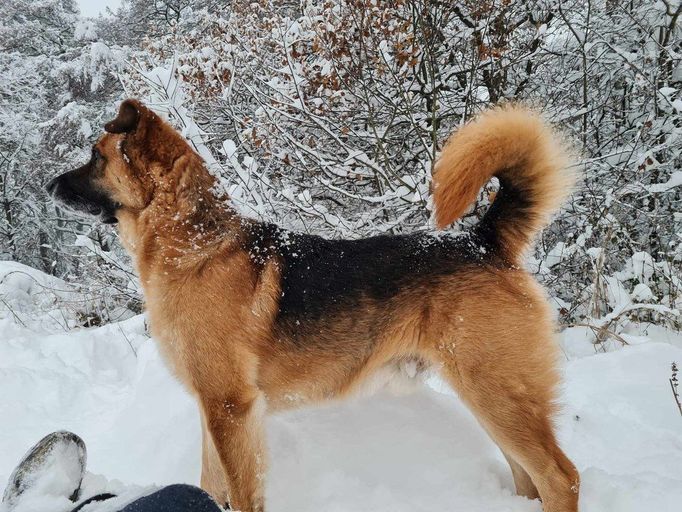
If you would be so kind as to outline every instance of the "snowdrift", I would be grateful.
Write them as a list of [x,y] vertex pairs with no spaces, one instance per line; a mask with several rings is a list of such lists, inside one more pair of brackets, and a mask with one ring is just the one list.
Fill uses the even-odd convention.
[[[198,483],[200,467],[200,430],[197,410],[192,400],[164,367],[153,341],[147,336],[142,316],[96,328],[65,331],[34,307],[46,287],[58,287],[63,284],[16,263],[1,263],[0,272],[0,344],[0,419],[0,481],[3,485],[18,460],[32,444],[51,430],[68,429],[81,435],[88,445],[88,473],[84,482],[85,496],[106,490],[123,494],[121,501],[159,485],[179,482]],[[502,456],[459,400],[437,381],[410,394],[397,396],[381,391],[375,396],[291,412],[271,418],[267,426],[272,461],[266,496],[271,510],[305,512],[528,511],[541,512],[541,503],[514,496],[511,474]],[[639,331],[625,336],[627,347],[615,342],[597,351],[587,330],[576,328],[563,332],[562,344],[566,358],[562,415],[557,419],[562,444],[583,475],[581,510],[608,512],[677,511],[682,500],[682,418],[673,399],[669,382],[671,361],[682,362],[682,335],[656,328],[639,326]],[[69,503],[51,496],[41,497],[53,512],[69,509]]]

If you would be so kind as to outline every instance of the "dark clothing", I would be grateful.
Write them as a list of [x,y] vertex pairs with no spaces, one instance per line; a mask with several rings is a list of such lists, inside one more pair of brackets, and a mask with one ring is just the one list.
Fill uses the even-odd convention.
[[[197,487],[185,484],[173,484],[148,495],[138,499],[122,508],[119,512],[224,512],[206,492]],[[113,497],[113,495],[98,495],[87,500],[71,511],[78,512],[88,505]],[[89,507],[96,511],[95,506]]]

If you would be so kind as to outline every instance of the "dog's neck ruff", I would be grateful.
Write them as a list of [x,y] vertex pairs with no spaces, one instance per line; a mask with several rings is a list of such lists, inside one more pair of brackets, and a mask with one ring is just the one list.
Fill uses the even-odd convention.
[[158,196],[141,212],[120,215],[118,227],[124,245],[132,257],[143,282],[145,275],[158,270],[164,273],[171,273],[180,268],[186,269],[195,265],[203,265],[211,258],[237,245],[238,235],[245,220],[239,216],[224,196],[219,198],[207,190],[207,194],[202,194],[194,207],[187,208],[179,207],[177,199],[168,195]]

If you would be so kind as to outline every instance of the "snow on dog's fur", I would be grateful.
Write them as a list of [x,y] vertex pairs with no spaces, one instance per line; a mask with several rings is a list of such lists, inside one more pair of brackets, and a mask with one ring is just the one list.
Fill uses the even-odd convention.
[[48,187],[56,200],[119,225],[120,236],[134,260],[143,287],[152,331],[169,366],[199,401],[204,429],[202,486],[221,501],[245,512],[264,510],[263,477],[267,468],[262,425],[265,414],[301,404],[351,395],[378,374],[408,360],[436,371],[455,388],[509,460],[518,494],[542,498],[546,512],[576,512],[579,475],[557,443],[552,423],[557,383],[555,329],[543,289],[518,265],[520,256],[557,206],[568,182],[562,150],[549,130],[534,114],[515,106],[490,111],[457,132],[445,148],[434,179],[434,203],[440,228],[454,221],[475,198],[479,189],[492,175],[500,178],[501,190],[480,224],[464,236],[418,234],[337,241],[286,231],[276,226],[240,217],[225,198],[214,195],[215,179],[199,157],[176,131],[136,100],[126,100],[96,145],[90,163],[55,179]]

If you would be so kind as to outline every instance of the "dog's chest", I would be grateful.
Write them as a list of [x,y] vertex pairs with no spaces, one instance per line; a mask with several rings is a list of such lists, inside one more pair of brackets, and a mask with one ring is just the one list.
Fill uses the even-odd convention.
[[188,349],[186,341],[173,323],[166,323],[154,320],[154,315],[150,313],[150,321],[151,333],[154,340],[164,361],[173,374],[186,386],[192,390],[193,387],[188,368]]
[[193,387],[189,370],[190,356],[190,341],[185,333],[187,320],[187,311],[180,306],[180,301],[169,299],[168,293],[159,293],[158,289],[145,290],[147,310],[151,334],[165,363],[175,376],[191,390]]

